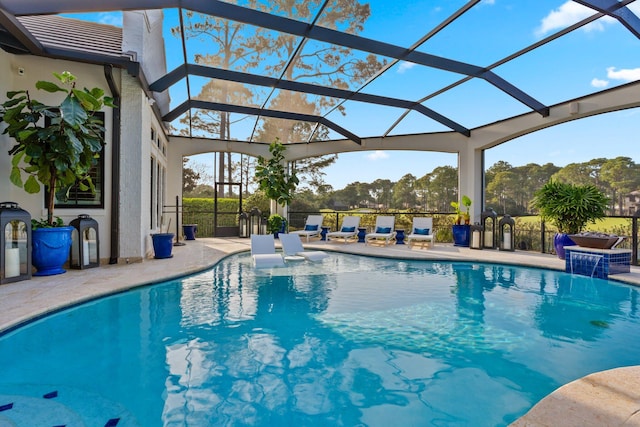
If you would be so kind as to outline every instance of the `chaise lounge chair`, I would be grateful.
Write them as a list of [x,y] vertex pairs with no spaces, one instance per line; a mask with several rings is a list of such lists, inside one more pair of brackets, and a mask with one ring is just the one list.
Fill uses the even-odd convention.
[[280,267],[285,265],[284,260],[281,254],[276,253],[274,236],[272,234],[264,235],[251,234],[251,254],[256,268],[263,268]]
[[359,224],[360,220],[360,216],[345,216],[342,221],[342,225],[339,231],[330,232],[326,234],[327,240],[336,239],[344,239],[344,243],[353,238],[357,238]]
[[376,224],[374,232],[365,235],[365,244],[368,244],[372,242],[383,242],[385,246],[395,241],[396,233],[394,229],[395,221],[395,216],[377,216],[376,220]]
[[285,260],[296,260],[300,257],[310,261],[319,261],[329,256],[325,251],[305,251],[299,235],[290,233],[292,234],[282,234],[279,236],[285,256]]
[[308,243],[311,236],[312,237],[320,236],[321,228],[323,221],[323,215],[309,215],[306,220],[304,229],[291,232],[290,234],[296,234],[300,236],[305,236]]
[[413,222],[411,233],[406,237],[407,244],[410,246],[415,242],[428,243],[429,247],[433,247],[435,241],[433,231],[433,221],[431,217],[414,217]]

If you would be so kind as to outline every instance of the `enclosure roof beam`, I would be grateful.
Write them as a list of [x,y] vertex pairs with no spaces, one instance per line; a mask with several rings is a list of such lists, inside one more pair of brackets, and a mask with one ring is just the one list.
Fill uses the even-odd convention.
[[401,99],[368,94],[340,89],[280,79],[269,77],[193,64],[185,64],[180,66],[150,85],[150,91],[161,92],[188,75],[193,75],[268,87],[350,100],[393,107],[410,109],[418,112],[466,136],[470,136],[470,130],[419,103]]
[[183,103],[167,114],[163,118],[164,121],[173,121],[190,109],[194,108],[199,109],[221,111],[248,115],[261,116],[307,122],[319,123],[332,129],[338,133],[358,144],[361,144],[361,138],[324,117],[306,114],[274,110],[269,110],[260,108],[196,100],[188,100]]

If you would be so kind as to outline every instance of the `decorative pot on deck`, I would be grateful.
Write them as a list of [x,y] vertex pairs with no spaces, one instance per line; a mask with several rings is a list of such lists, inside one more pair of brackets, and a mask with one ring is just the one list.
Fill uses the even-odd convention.
[[73,227],[68,226],[64,227],[40,228],[32,229],[32,264],[37,270],[33,276],[45,276],[61,274],[67,271],[61,267],[66,263],[69,256],[72,243],[72,235]]
[[470,225],[460,225],[456,224],[452,226],[452,231],[454,243],[454,246],[469,247],[469,239],[470,235],[469,231],[470,229]]
[[562,233],[556,233],[554,237],[554,247],[558,258],[564,260],[565,258],[565,251],[564,246],[572,246],[576,243],[570,238],[568,234]]
[[155,258],[157,259],[172,258],[172,252],[174,233],[156,233],[151,235],[152,236]]

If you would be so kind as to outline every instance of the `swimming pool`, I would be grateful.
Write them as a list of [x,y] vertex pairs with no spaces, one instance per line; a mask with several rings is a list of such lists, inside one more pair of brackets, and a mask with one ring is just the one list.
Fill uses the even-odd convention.
[[558,386],[590,373],[615,367],[640,364],[638,289],[630,286],[552,271],[485,264],[393,260],[334,254],[320,264],[300,263],[269,271],[254,271],[247,254],[229,257],[207,272],[105,298],[48,316],[0,337],[0,424],[14,420],[19,425],[43,425],[138,426],[271,426],[292,425],[319,426],[458,425],[489,426],[509,424]]

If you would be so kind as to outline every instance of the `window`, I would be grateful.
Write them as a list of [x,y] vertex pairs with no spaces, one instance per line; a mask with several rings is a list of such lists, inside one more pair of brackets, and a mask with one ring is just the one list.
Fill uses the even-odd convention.
[[[56,199],[55,204],[55,208],[75,208],[79,207],[86,208],[104,208],[104,158],[105,150],[103,145],[98,161],[89,173],[95,188],[95,195],[90,190],[82,191],[79,185],[74,185],[70,190],[66,201]],[[96,116],[104,122],[105,116],[103,112],[97,112]],[[100,136],[104,139],[104,133]],[[45,118],[46,122],[50,118]],[[45,191],[45,201],[47,196]]]

